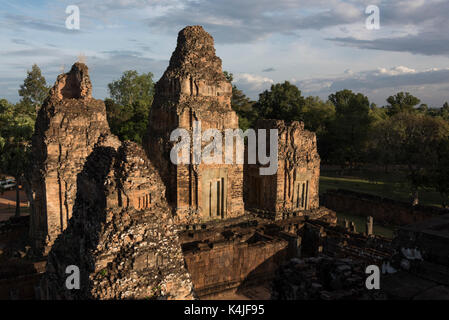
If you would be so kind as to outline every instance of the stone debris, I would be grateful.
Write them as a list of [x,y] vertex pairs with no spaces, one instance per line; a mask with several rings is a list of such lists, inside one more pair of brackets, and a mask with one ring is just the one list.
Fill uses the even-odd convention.
[[367,276],[365,273],[365,265],[359,261],[345,258],[334,258],[326,256],[320,256],[316,257],[299,259],[293,259],[278,269],[277,273],[272,285],[272,299],[279,300],[382,300],[386,299],[386,295],[380,290],[367,290],[365,284],[365,280]]

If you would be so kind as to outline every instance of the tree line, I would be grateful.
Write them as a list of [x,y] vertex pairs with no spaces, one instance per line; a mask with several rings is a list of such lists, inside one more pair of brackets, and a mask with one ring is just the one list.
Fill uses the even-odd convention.
[[[400,92],[386,99],[387,104],[381,107],[371,102],[365,95],[346,89],[330,94],[327,101],[312,96],[304,97],[296,85],[286,82],[272,85],[270,89],[260,93],[258,101],[249,101],[237,87],[233,86],[232,108],[240,115],[240,125],[243,129],[254,125],[256,120],[260,118],[278,119],[288,121],[303,121],[306,129],[316,132],[319,153],[324,164],[340,165],[342,171],[370,165],[382,167],[387,173],[392,166],[399,167],[405,172],[410,191],[410,200],[413,205],[419,204],[419,190],[432,189],[440,193],[443,207],[449,207],[449,105],[446,101],[441,108],[430,108],[408,92]],[[231,81],[232,74],[226,74]]]
[[[368,164],[380,166],[388,171],[393,166],[401,166],[407,173],[407,177],[411,190],[413,205],[418,203],[419,190],[426,188],[434,189],[442,195],[442,206],[449,207],[449,105],[447,101],[441,108],[431,108],[409,93],[400,92],[387,98],[385,106],[379,107],[369,101],[365,95],[345,89],[329,95],[327,100],[312,96],[304,96],[297,86],[287,82],[274,84],[269,89],[260,93],[257,101],[252,101],[233,83],[231,105],[239,116],[239,125],[244,130],[254,126],[257,119],[263,118],[290,121],[303,121],[306,129],[316,132],[319,152],[323,163],[338,165],[344,170],[349,170]],[[33,65],[19,90],[20,102],[13,104],[4,99],[0,99],[0,173],[13,176],[24,188],[32,204],[31,178],[30,165],[32,160],[31,143],[37,112],[48,94],[49,88],[37,65]],[[109,96],[105,101],[107,116],[111,131],[122,140],[131,140],[141,144],[147,128],[149,111],[154,98],[154,81],[152,72],[140,74],[134,70],[124,71],[120,78],[108,84]],[[19,197],[17,195],[16,215],[20,215]],[[226,78],[232,83],[233,74],[225,71]]]

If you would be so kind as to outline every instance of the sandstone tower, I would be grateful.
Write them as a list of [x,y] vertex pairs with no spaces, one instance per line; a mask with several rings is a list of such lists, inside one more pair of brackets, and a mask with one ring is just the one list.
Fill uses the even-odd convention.
[[279,120],[259,120],[256,125],[260,129],[278,129],[278,169],[275,175],[259,175],[259,165],[245,165],[245,204],[247,209],[263,211],[276,220],[288,217],[288,214],[299,215],[319,207],[319,191],[320,159],[317,149],[316,134],[304,129],[304,123],[295,121],[289,123]]
[[[189,26],[179,32],[176,49],[173,53],[168,68],[156,85],[156,92],[150,115],[148,133],[145,143],[147,154],[159,170],[167,189],[167,198],[175,208],[178,222],[187,224],[239,216],[243,214],[243,164],[194,164],[191,147],[190,164],[174,165],[170,160],[170,152],[176,142],[170,141],[170,134],[174,129],[183,128],[189,132],[192,145],[195,121],[201,121],[201,132],[211,128],[218,129],[223,135],[224,129],[238,129],[238,117],[231,107],[232,87],[223,74],[221,60],[215,55],[214,40],[201,26]],[[204,141],[202,147],[208,144]]]
[[59,75],[54,86],[38,114],[32,143],[33,159],[33,187],[35,194],[35,204],[36,214],[32,216],[30,235],[34,242],[34,246],[45,253],[57,237],[66,227],[71,217],[76,194],[76,176],[82,169],[87,157],[91,152],[100,135],[110,133],[106,115],[106,110],[103,101],[94,99],[91,97],[92,87],[89,77],[87,66],[81,63],[75,63],[69,72]]

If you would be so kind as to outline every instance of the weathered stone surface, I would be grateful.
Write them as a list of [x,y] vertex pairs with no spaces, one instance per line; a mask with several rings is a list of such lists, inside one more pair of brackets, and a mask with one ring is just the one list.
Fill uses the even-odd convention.
[[75,63],[69,73],[60,75],[38,114],[32,145],[34,159],[33,164],[33,188],[35,192],[35,204],[36,214],[32,216],[30,234],[34,243],[34,247],[45,254],[59,234],[65,229],[71,217],[76,193],[76,176],[82,170],[85,160],[91,152],[100,135],[110,132],[106,117],[106,111],[103,101],[91,98],[91,89],[87,66],[81,63]]
[[[288,241],[277,233],[272,235],[265,234],[262,229],[244,223],[240,225],[223,229],[218,228],[210,231],[203,235],[199,233],[192,234],[195,238],[183,244],[183,250],[187,268],[192,278],[196,293],[202,298],[220,292],[236,288],[240,288],[269,280],[279,265],[290,257],[294,256],[294,250],[290,250],[290,245]],[[181,239],[186,242],[189,238],[188,234],[184,234]],[[296,243],[297,239],[293,234],[289,239]],[[202,235],[205,239],[200,241]]]
[[[176,220],[182,224],[197,223],[202,221],[235,217],[243,214],[243,164],[192,164],[175,165],[170,162],[170,152],[176,143],[170,141],[170,135],[174,129],[180,128],[188,130],[193,144],[193,130],[195,121],[201,121],[201,133],[208,129],[218,129],[222,134],[225,129],[238,129],[238,117],[231,107],[232,88],[222,72],[221,60],[215,54],[213,38],[200,26],[189,26],[179,32],[177,46],[170,60],[170,64],[162,77],[156,85],[156,92],[150,115],[148,134],[144,145],[149,157],[159,170],[168,191],[167,197],[177,210]],[[202,142],[203,147],[210,142]],[[193,146],[190,150],[192,160]]]
[[289,123],[279,120],[258,120],[256,129],[266,129],[268,133],[270,129],[278,129],[278,169],[276,175],[260,175],[260,164],[250,164],[245,166],[245,204],[248,209],[259,209],[272,213],[275,219],[281,219],[286,213],[301,212],[319,208],[319,189],[320,159],[317,149],[316,134],[304,129],[304,123],[295,121]]
[[279,268],[274,279],[272,289],[272,299],[279,300],[358,300],[385,300],[388,296],[381,290],[368,290],[365,286],[366,273],[363,263],[350,259],[337,259],[325,256],[302,259],[294,258],[286,264]]
[[444,214],[430,219],[398,228],[393,244],[397,251],[400,252],[404,250],[412,250],[414,255],[416,249],[420,257],[426,261],[438,264],[449,268],[449,214]]
[[[109,132],[103,101],[93,99],[86,66],[76,63],[70,72],[59,77],[39,114],[33,145],[36,156],[34,180],[38,213],[32,220],[31,232],[37,248],[50,248],[46,272],[41,283],[41,297],[49,299],[194,299],[193,286],[203,296],[268,281],[283,262],[298,255],[331,254],[360,257],[363,262],[380,261],[390,254],[385,242],[374,237],[353,234],[335,227],[335,212],[319,207],[318,200],[319,157],[317,152],[315,134],[304,130],[303,123],[266,120],[258,122],[258,129],[279,129],[278,172],[270,176],[259,176],[260,165],[248,165],[244,181],[243,164],[224,164],[224,154],[220,164],[185,164],[176,166],[170,160],[170,152],[175,144],[169,137],[174,129],[186,129],[191,139],[189,157],[193,161],[194,128],[197,121],[201,122],[201,133],[208,129],[217,129],[225,142],[225,129],[238,129],[238,117],[229,104],[233,89],[222,73],[221,60],[216,56],[212,37],[198,26],[184,28],[179,34],[177,47],[164,74],[157,84],[144,150],[133,143],[120,141]],[[66,268],[71,265],[78,266],[81,272],[81,290],[67,290],[65,284],[67,277]],[[244,215],[243,193],[248,194],[247,203],[252,212]],[[234,145],[233,153],[245,151]],[[201,141],[202,149],[210,143]],[[181,225],[185,225],[185,231],[180,234]]]
[[[134,143],[126,142],[122,144],[113,136],[102,136],[77,177],[77,196],[73,215],[68,227],[55,242],[48,256],[47,271],[42,283],[43,295],[48,299],[142,299],[146,298],[167,299],[193,299],[193,289],[189,274],[184,267],[184,261],[177,234],[177,230],[164,196],[164,187],[157,172],[146,157],[144,151]],[[81,290],[65,290],[66,268],[69,264],[79,266],[81,273]]]

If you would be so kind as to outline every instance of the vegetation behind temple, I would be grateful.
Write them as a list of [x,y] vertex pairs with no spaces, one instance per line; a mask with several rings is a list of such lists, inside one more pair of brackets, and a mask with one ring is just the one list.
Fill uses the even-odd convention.
[[[401,170],[406,180],[412,202],[417,204],[419,191],[428,190],[438,192],[441,196],[443,206],[449,206],[449,104],[431,108],[409,93],[400,92],[387,98],[385,106],[379,107],[369,101],[365,95],[348,90],[342,90],[330,95],[326,101],[314,96],[305,97],[297,86],[287,82],[275,84],[260,94],[257,101],[251,101],[236,85],[232,86],[232,107],[239,116],[240,127],[244,130],[254,126],[256,120],[260,118],[271,118],[289,121],[295,120],[304,122],[306,129],[316,132],[319,150],[323,164],[338,165],[341,175],[367,166],[375,166],[385,172]],[[30,160],[29,146],[37,111],[48,93],[46,82],[38,66],[34,64],[19,91],[22,100],[13,105],[4,99],[0,100],[0,173],[13,175],[27,186],[27,170]],[[120,79],[111,82],[108,86],[110,97],[105,100],[108,119],[112,132],[123,140],[131,140],[141,144],[147,127],[149,110],[153,101],[154,91],[153,73],[138,74],[134,69],[123,73]],[[227,78],[231,83],[234,77],[231,73],[225,72]]]

